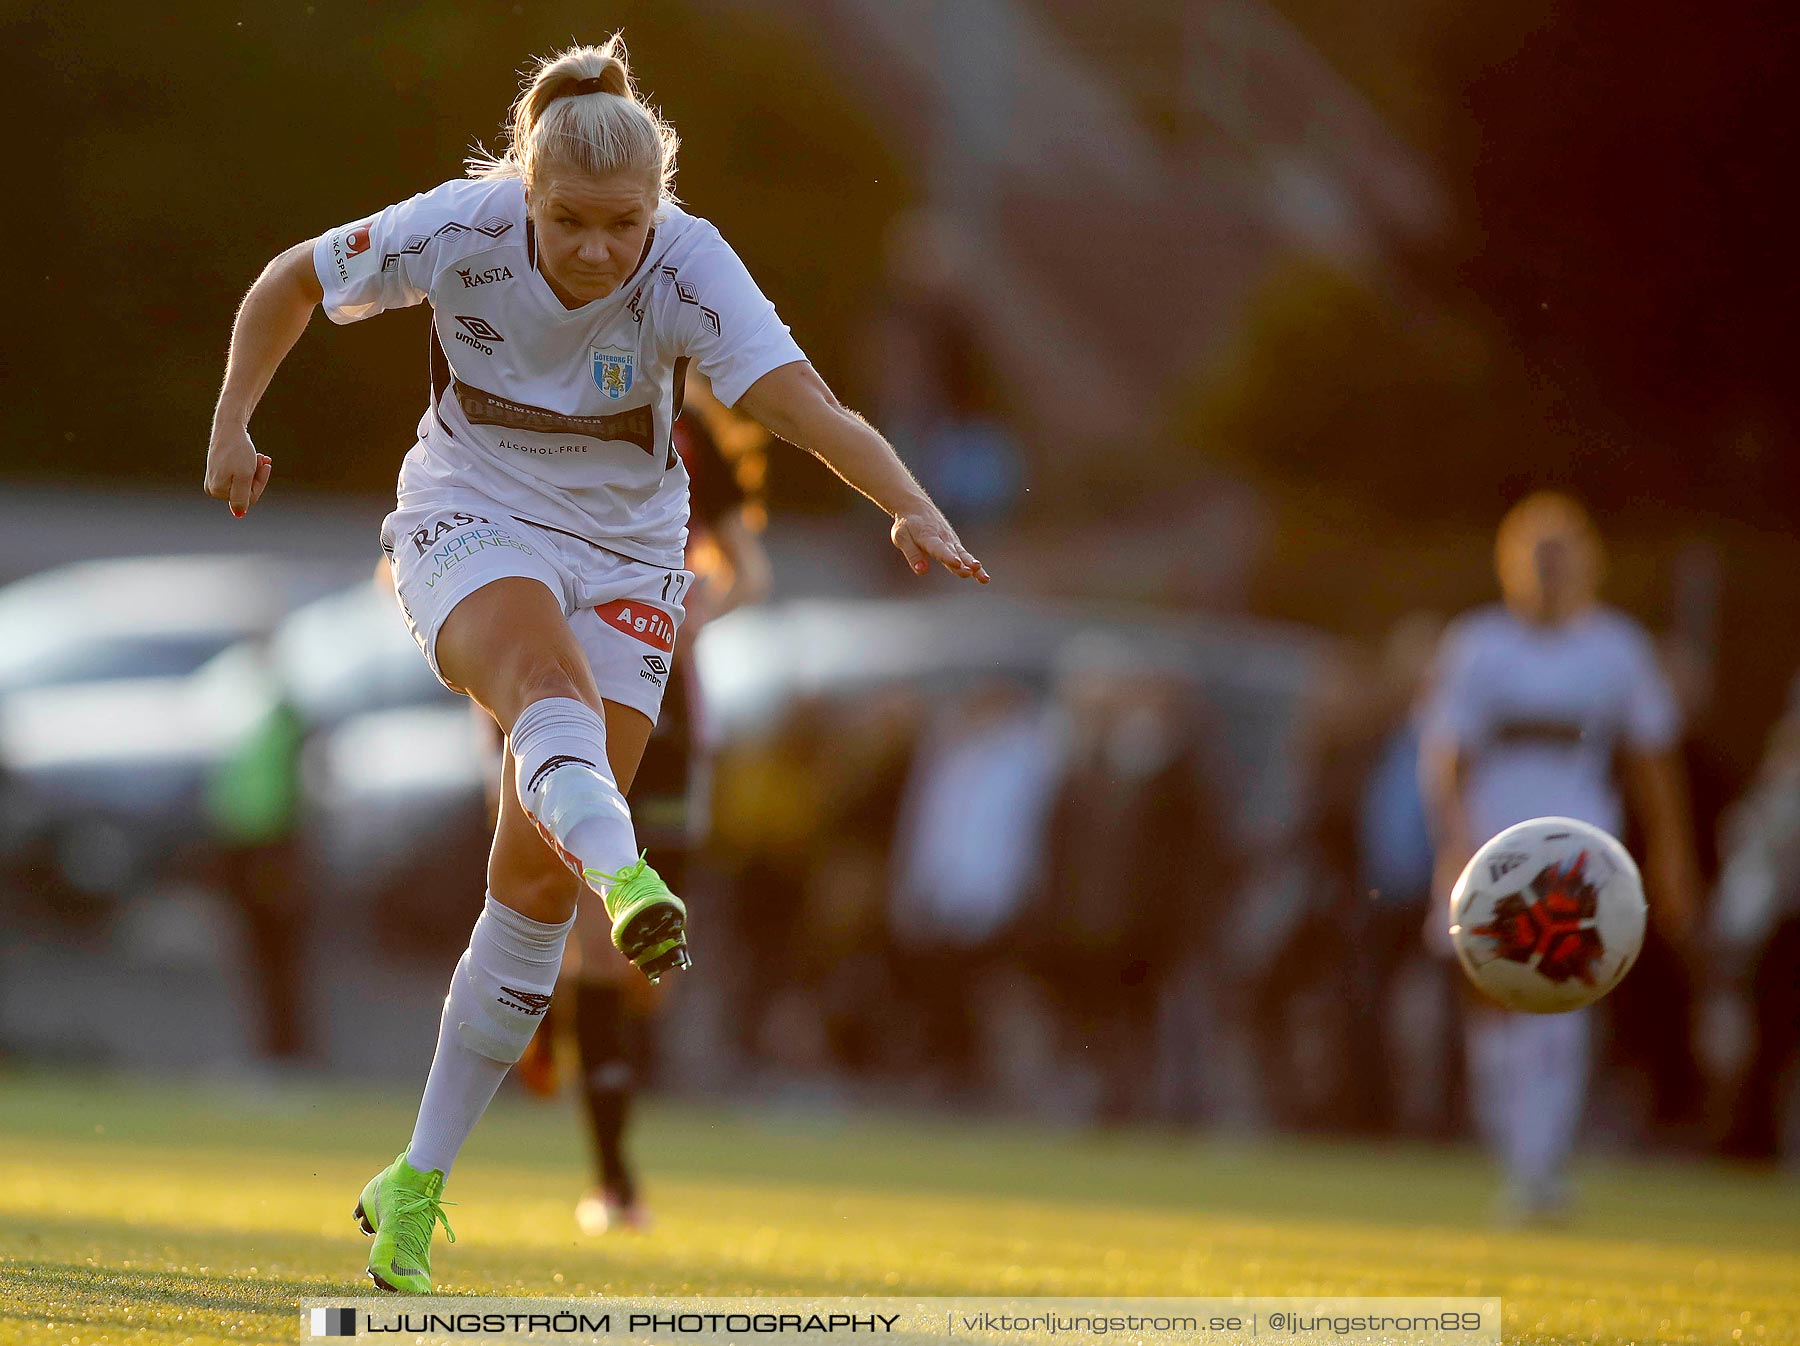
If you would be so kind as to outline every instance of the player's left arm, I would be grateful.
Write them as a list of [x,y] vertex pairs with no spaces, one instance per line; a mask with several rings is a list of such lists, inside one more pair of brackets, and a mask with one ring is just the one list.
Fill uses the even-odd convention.
[[878,505],[893,518],[889,536],[915,572],[922,575],[934,560],[954,574],[987,583],[990,577],[980,561],[964,548],[949,522],[911,474],[883,436],[838,400],[808,360],[786,363],[762,375],[743,394],[736,405],[772,433],[817,456],[843,480]]
[[1675,746],[1651,750],[1627,746],[1620,751],[1620,770],[1630,805],[1637,816],[1645,838],[1647,890],[1652,912],[1671,941],[1679,945],[1690,937],[1697,923],[1700,879],[1693,841],[1693,828],[1681,758]]

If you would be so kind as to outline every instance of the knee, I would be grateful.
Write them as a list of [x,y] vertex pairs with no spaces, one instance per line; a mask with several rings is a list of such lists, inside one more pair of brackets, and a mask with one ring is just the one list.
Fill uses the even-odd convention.
[[521,698],[521,707],[537,700],[552,697],[565,697],[586,701],[585,686],[589,679],[584,657],[578,649],[557,647],[523,652],[513,670],[513,680]]
[[518,650],[503,673],[504,689],[497,689],[496,700],[502,703],[488,707],[508,729],[525,709],[536,702],[552,698],[569,698],[599,709],[591,689],[591,675],[579,649],[538,648]]

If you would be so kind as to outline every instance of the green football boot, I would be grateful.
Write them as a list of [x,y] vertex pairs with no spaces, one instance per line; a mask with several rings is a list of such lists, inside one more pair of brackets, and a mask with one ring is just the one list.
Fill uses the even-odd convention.
[[612,924],[611,935],[614,945],[655,984],[667,972],[692,966],[685,935],[686,908],[640,853],[639,861],[612,874],[591,868],[581,872],[584,880],[602,894]]
[[365,1235],[373,1235],[367,1271],[376,1286],[388,1292],[425,1295],[431,1294],[430,1245],[436,1224],[442,1223],[450,1243],[456,1238],[442,1209],[441,1195],[445,1180],[442,1170],[421,1172],[411,1167],[405,1152],[367,1184],[353,1214]]

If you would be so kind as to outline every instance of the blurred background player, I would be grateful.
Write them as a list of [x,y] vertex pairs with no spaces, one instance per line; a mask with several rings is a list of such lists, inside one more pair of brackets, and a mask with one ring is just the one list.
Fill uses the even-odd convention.
[[[767,598],[771,585],[771,565],[759,535],[761,509],[741,483],[761,480],[766,438],[756,427],[734,420],[698,380],[689,385],[672,437],[690,477],[690,525],[686,566],[696,575],[663,706],[629,796],[643,843],[655,848],[672,885],[682,888],[709,827],[710,761],[703,729],[703,694],[687,653],[704,622]],[[522,1083],[539,1096],[554,1096],[560,1082],[555,1040],[572,1013],[580,1070],[580,1085],[592,1144],[594,1183],[575,1208],[583,1232],[596,1236],[614,1229],[643,1230],[650,1220],[624,1141],[634,1096],[652,1077],[654,1055],[652,1015],[663,993],[632,974],[631,965],[613,948],[605,920],[578,910],[574,940],[564,957],[563,982],[572,984],[572,995],[555,1000],[517,1068]],[[730,460],[721,449],[721,439],[733,444]],[[492,802],[498,807],[498,775]]]
[[[1444,635],[1421,747],[1421,768],[1435,823],[1437,897],[1441,904],[1476,847],[1511,824],[1546,815],[1574,817],[1621,836],[1627,795],[1644,837],[1643,869],[1654,921],[1681,948],[1695,921],[1697,879],[1688,811],[1677,751],[1680,728],[1678,706],[1647,634],[1630,618],[1597,602],[1603,560],[1600,539],[1584,508],[1564,495],[1539,492],[1517,505],[1500,524],[1495,557],[1504,603],[1475,609],[1455,621]],[[1471,1103],[1482,1136],[1505,1168],[1504,1213],[1519,1221],[1556,1218],[1569,1203],[1567,1168],[1585,1100],[1591,1048],[1589,1011],[1543,1016],[1514,1013],[1476,999],[1470,991],[1465,1019]],[[1442,905],[1426,927],[1434,939],[1443,939]]]

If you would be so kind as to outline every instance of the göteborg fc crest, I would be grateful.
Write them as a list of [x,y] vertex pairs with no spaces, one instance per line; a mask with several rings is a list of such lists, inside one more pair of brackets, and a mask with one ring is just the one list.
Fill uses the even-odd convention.
[[592,352],[592,370],[595,381],[602,394],[615,401],[621,398],[630,390],[633,379],[633,353],[622,348],[608,347],[593,347]]

